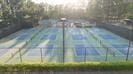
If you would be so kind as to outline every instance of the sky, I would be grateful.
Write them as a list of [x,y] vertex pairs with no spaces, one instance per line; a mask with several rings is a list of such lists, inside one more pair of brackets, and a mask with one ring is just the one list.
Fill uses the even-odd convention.
[[[79,8],[79,7],[84,9],[84,7],[85,9],[89,0],[32,0],[33,2],[38,3],[46,3],[52,5],[61,5],[61,4],[65,5],[69,5],[74,7],[75,8]],[[84,3],[83,4],[83,2],[84,2]]]
[[79,0],[31,0],[34,1],[36,3],[41,3],[42,2],[50,4],[54,5],[53,4],[55,5],[62,4],[68,4],[69,3],[74,4],[78,4],[79,2]]
[[[33,2],[38,3],[43,3],[41,2],[46,3],[53,5],[58,5],[63,4],[68,5],[66,4],[70,5],[73,5],[77,7],[81,7],[81,5],[84,7],[86,7],[87,3],[88,0],[32,0]],[[85,2],[84,3],[83,5],[81,1]]]

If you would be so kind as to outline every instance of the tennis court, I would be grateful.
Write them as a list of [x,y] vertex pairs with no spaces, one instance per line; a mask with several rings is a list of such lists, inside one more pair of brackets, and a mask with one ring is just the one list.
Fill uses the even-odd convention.
[[[20,62],[27,63],[39,63],[44,62],[42,63],[51,62],[56,62],[61,63],[65,61],[66,62],[81,62],[92,61],[96,61],[98,62],[107,60],[108,61],[125,61],[127,52],[128,51],[129,41],[104,29],[98,28],[65,28],[65,40],[64,38],[65,45],[65,49],[63,49],[63,43],[62,28],[50,27],[52,28],[39,28],[41,27],[27,30],[23,30],[16,33],[14,33],[14,34],[2,39],[0,42],[0,57],[1,55],[0,59],[1,59],[3,63],[8,59],[7,63],[11,64],[18,63],[22,63]],[[129,56],[129,60],[133,60],[133,45],[131,45]],[[20,48],[24,46],[24,48],[20,49]],[[108,51],[107,53],[107,48],[105,47],[108,47]],[[20,53],[21,55],[23,57],[20,57]],[[8,60],[9,57],[11,59]],[[19,52],[16,51],[20,50],[19,51]],[[108,58],[108,59],[105,58],[109,57]],[[4,41],[6,42],[1,42]]]

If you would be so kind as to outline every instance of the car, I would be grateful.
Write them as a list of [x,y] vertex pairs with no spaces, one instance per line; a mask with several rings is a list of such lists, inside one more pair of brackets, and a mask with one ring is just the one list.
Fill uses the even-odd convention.
[[64,18],[61,18],[60,21],[66,21],[68,19]]

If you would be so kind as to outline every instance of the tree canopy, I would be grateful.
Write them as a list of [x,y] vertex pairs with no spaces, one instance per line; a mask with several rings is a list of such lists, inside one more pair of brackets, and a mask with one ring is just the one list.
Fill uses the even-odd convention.
[[133,19],[133,2],[131,3],[126,3],[125,1],[121,0],[94,0],[88,1],[88,5],[85,7],[83,7],[85,2],[82,2],[80,6],[75,8],[74,6],[70,4],[68,5],[51,5],[46,3],[42,3],[38,4],[35,3],[30,0],[0,0],[0,28],[1,28],[14,24],[19,23],[21,21],[25,21],[32,22],[34,24],[38,22],[38,20],[44,19],[48,19],[51,18],[55,19],[63,17],[70,18],[77,18],[94,19],[99,21],[110,22],[118,22],[122,19],[127,18]]

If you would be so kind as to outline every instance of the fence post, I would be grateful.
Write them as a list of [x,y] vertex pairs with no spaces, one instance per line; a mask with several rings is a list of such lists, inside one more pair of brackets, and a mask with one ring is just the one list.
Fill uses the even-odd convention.
[[84,55],[85,53],[84,57],[84,61],[86,64],[86,47],[84,50]]
[[106,55],[105,61],[109,60],[108,59],[108,50],[109,50],[107,46]]
[[40,48],[41,59],[41,63],[43,63],[43,57],[42,48]]
[[129,53],[131,42],[130,40],[129,42],[128,49],[126,59],[126,61],[128,61]]
[[22,58],[21,49],[19,47],[19,52],[20,60],[21,64],[23,62]]
[[130,48],[131,44],[132,33],[132,29],[130,33],[129,31],[129,42],[127,54],[126,59],[126,61],[128,61]]
[[129,30],[129,42],[127,54],[126,59],[126,61],[128,61],[130,49],[132,42],[133,30],[133,21],[129,19],[127,19],[123,20],[127,22],[126,23],[131,25],[131,33]]

